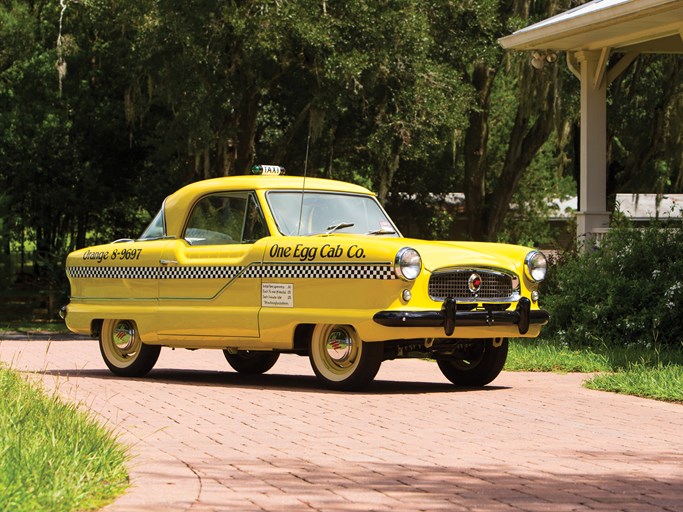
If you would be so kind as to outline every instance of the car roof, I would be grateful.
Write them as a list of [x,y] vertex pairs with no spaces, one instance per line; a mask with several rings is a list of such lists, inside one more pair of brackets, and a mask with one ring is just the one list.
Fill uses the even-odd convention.
[[183,187],[167,197],[164,203],[167,234],[179,236],[188,209],[193,205],[197,198],[210,194],[219,192],[259,190],[290,190],[323,191],[371,195],[376,195],[362,186],[340,181],[318,178],[306,178],[298,176],[282,176],[242,175],[216,178],[195,182]]

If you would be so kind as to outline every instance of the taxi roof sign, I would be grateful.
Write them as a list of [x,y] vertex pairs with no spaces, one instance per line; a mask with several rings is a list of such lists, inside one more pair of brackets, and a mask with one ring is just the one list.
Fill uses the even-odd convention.
[[259,175],[285,175],[285,168],[281,166],[273,165],[254,165],[252,168],[252,174]]

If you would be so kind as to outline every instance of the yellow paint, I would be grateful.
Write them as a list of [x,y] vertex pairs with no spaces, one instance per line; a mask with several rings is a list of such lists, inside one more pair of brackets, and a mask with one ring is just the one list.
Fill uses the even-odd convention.
[[[442,327],[386,327],[375,322],[372,317],[379,311],[440,311],[443,303],[429,298],[427,287],[432,272],[454,267],[473,269],[490,268],[506,271],[519,277],[519,296],[529,298],[536,285],[526,278],[523,267],[528,248],[513,245],[457,242],[434,242],[394,237],[344,234],[342,230],[329,235],[307,236],[282,236],[265,200],[267,190],[302,190],[303,178],[284,176],[239,176],[201,181],[184,187],[167,198],[164,204],[166,235],[164,239],[106,244],[73,252],[67,258],[67,271],[71,286],[71,298],[66,317],[67,327],[77,333],[90,333],[94,322],[104,319],[127,319],[136,322],[142,340],[146,343],[189,348],[292,349],[295,328],[302,324],[352,324],[364,341],[444,337]],[[222,245],[191,245],[183,237],[189,214],[197,201],[208,195],[226,191],[251,192],[258,201],[271,235],[250,243],[234,243]],[[419,277],[411,282],[396,278],[393,269],[396,252],[405,247],[415,248],[421,256],[423,265]],[[457,327],[453,338],[519,337],[517,326]],[[367,189],[346,183],[309,178],[305,181],[306,191],[326,191],[373,196]],[[540,326],[532,325],[525,337],[536,337],[540,331]],[[409,289],[413,297],[406,304],[400,296],[404,289]],[[532,302],[532,311],[539,307]]]

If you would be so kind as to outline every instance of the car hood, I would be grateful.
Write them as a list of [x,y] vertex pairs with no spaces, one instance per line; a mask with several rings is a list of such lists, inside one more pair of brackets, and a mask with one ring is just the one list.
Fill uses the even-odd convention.
[[494,243],[476,242],[432,241],[413,239],[394,239],[394,243],[403,247],[411,247],[418,251],[422,259],[424,268],[428,271],[432,272],[443,268],[463,266],[477,268],[485,268],[506,269],[519,274],[523,271],[522,267],[526,254],[533,249],[514,245]]

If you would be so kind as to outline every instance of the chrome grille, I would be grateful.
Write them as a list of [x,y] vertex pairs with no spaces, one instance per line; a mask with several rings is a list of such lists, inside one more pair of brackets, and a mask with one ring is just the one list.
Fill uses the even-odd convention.
[[[518,278],[499,272],[480,269],[460,269],[451,271],[435,272],[430,278],[428,288],[429,296],[434,300],[443,300],[447,298],[454,298],[458,300],[503,300],[511,298],[517,290]],[[481,288],[476,294],[471,292],[468,286],[468,281],[474,272],[481,277]]]

